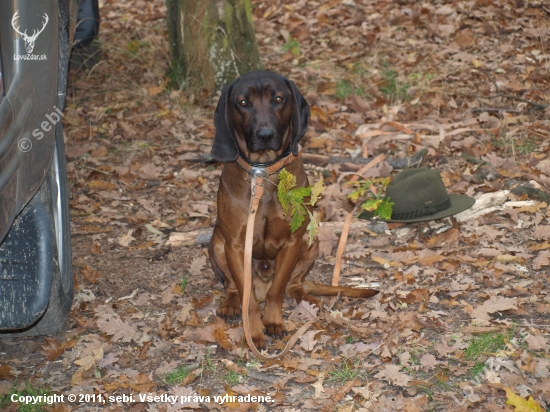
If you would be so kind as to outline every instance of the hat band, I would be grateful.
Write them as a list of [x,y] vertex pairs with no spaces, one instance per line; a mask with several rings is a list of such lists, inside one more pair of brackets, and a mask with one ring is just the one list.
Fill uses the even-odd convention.
[[422,210],[418,210],[418,209],[405,212],[392,213],[391,220],[406,220],[415,219],[435,214],[451,207],[451,201],[449,197],[446,200],[436,205],[425,205]]

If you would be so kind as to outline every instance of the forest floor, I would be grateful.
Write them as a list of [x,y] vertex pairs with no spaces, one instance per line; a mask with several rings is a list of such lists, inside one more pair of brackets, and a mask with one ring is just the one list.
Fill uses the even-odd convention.
[[[224,297],[223,287],[210,268],[205,243],[188,234],[208,233],[216,217],[216,193],[222,165],[195,161],[209,155],[214,135],[213,116],[218,97],[193,95],[170,86],[165,3],[160,0],[104,0],[101,5],[101,55],[72,71],[64,123],[69,177],[75,290],[74,308],[61,333],[47,337],[0,339],[0,410],[107,410],[406,411],[550,411],[550,210],[548,204],[550,193],[550,10],[544,1],[496,0],[419,2],[407,0],[252,1],[257,38],[264,66],[295,81],[312,108],[311,123],[303,142],[305,152],[319,155],[402,158],[428,148],[421,166],[439,170],[449,191],[477,197],[480,212],[466,220],[447,219],[419,224],[381,226],[354,219],[339,283],[357,286],[374,285],[382,292],[369,300],[340,298],[321,313],[303,311],[286,322],[291,331],[311,317],[315,325],[283,359],[265,362],[254,360],[243,341],[240,323],[227,324],[214,313]],[[350,206],[348,185],[336,186],[339,174],[360,168],[356,161],[306,167],[314,180],[321,172],[334,197],[327,204],[327,221],[342,222]],[[330,284],[339,234],[335,225],[320,228],[321,254],[309,277]],[[76,401],[25,409],[21,403],[10,403],[10,394],[76,394]],[[369,171],[369,177],[392,176],[395,172],[386,161]],[[215,396],[270,396],[269,402],[248,402]],[[285,321],[297,305],[287,299],[284,308]],[[175,404],[154,396],[179,396]],[[284,343],[269,341],[271,352]]]

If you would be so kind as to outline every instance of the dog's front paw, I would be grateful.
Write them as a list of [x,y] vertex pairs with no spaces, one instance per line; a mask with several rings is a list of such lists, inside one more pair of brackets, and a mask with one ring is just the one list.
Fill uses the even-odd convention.
[[238,296],[232,295],[228,295],[226,301],[219,306],[216,312],[218,316],[231,321],[238,320],[242,315],[241,305]]
[[263,350],[267,348],[265,336],[263,333],[259,336],[252,336],[252,339],[254,344],[258,350]]
[[262,320],[264,326],[267,334],[273,338],[278,339],[282,339],[287,333],[287,329],[284,323],[282,316],[282,309],[278,306],[269,306],[266,302],[266,306],[264,310],[265,314]]
[[264,320],[264,324],[266,331],[266,333],[270,336],[275,339],[280,339],[284,338],[287,334],[287,330],[286,327],[283,322],[279,322],[269,323],[265,321]]
[[263,330],[263,325],[261,321],[259,312],[257,313],[252,313],[250,317],[249,328],[250,336],[254,344],[258,350],[262,350],[267,348],[265,336]]

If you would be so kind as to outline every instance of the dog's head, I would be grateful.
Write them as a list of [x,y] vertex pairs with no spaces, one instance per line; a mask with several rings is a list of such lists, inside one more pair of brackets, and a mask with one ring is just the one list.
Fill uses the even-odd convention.
[[240,152],[249,160],[255,162],[268,162],[275,159],[289,148],[296,156],[298,152],[298,143],[306,132],[310,115],[309,106],[293,82],[275,73],[264,71],[259,71],[245,74],[223,89],[215,114],[215,121],[216,132],[212,150],[213,159],[222,162],[232,162],[236,160]]

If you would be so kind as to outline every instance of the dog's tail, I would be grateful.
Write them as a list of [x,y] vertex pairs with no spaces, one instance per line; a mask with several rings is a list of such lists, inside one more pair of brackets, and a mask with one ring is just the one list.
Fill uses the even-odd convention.
[[334,296],[340,293],[344,296],[354,298],[369,298],[379,293],[379,290],[369,289],[363,289],[347,287],[333,286],[325,285],[312,282],[307,280],[303,282],[303,287],[306,293],[314,295],[327,296]]

